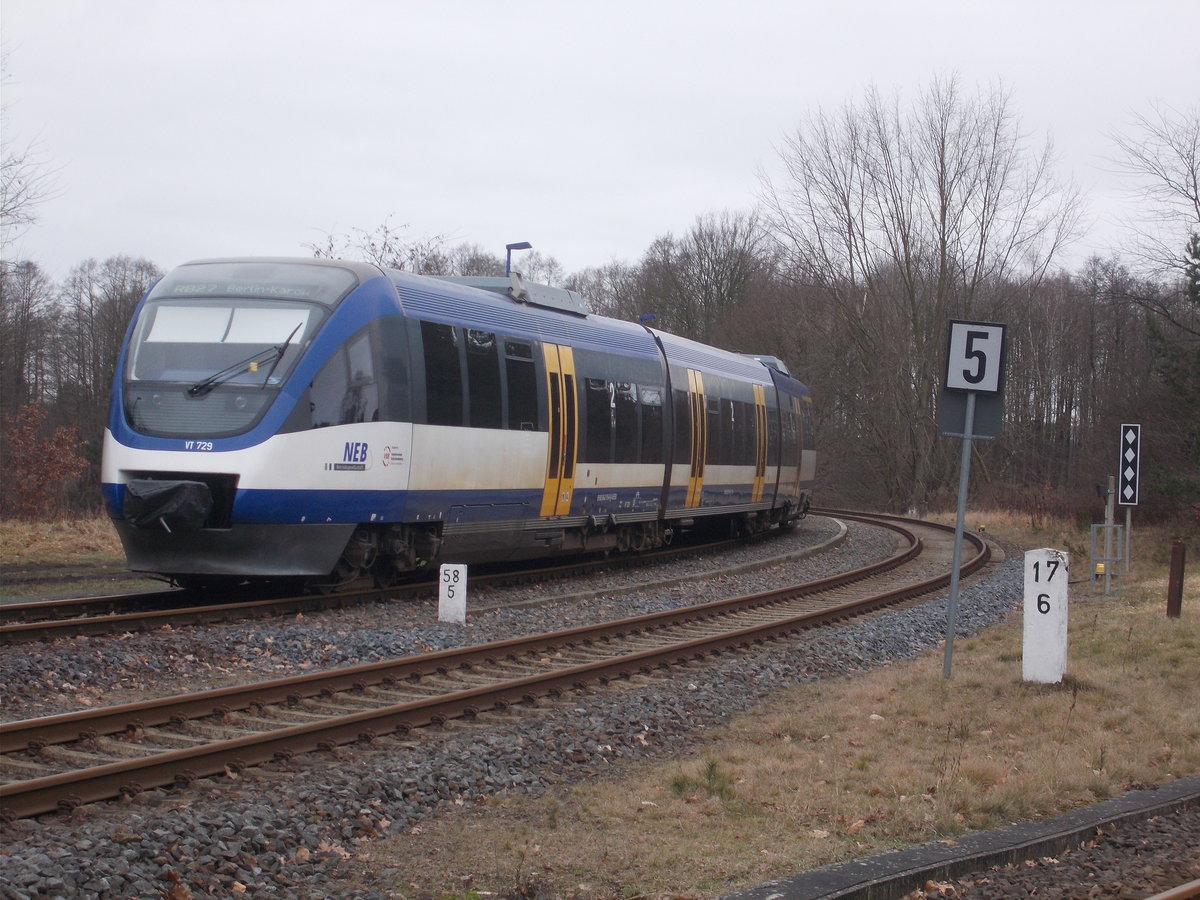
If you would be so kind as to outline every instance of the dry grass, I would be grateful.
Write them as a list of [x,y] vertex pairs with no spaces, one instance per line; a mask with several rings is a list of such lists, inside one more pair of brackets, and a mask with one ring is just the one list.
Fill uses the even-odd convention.
[[[954,679],[943,680],[941,652],[848,679],[790,688],[697,745],[695,752],[675,761],[629,765],[615,778],[542,798],[498,797],[481,808],[458,810],[422,827],[421,834],[395,837],[371,848],[372,867],[395,869],[387,880],[399,896],[462,896],[466,890],[591,898],[646,896],[706,897],[822,864],[1046,815],[1118,794],[1136,785],[1159,783],[1200,770],[1200,565],[1193,562],[1182,620],[1165,619],[1165,575],[1155,571],[1126,583],[1121,599],[1103,599],[1081,590],[1071,597],[1069,675],[1063,685],[1047,686],[1021,682],[1021,616],[956,645]],[[1044,535],[1025,535],[1026,544],[1045,547]]]
[[110,521],[105,515],[89,518],[36,522],[11,519],[0,520],[0,565],[44,565],[112,563],[123,564],[124,560],[120,542]]

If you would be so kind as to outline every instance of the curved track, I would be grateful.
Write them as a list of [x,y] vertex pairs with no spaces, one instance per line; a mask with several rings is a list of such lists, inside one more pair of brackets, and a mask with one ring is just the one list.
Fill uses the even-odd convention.
[[[179,627],[344,608],[382,599],[403,601],[437,592],[434,573],[405,583],[389,586],[281,596],[281,585],[258,587],[248,585],[220,592],[208,593],[166,588],[142,593],[0,605],[0,645],[91,635],[144,631],[165,626]],[[498,587],[519,583],[571,578],[601,569],[629,568],[650,565],[680,555],[715,552],[753,540],[769,539],[777,532],[767,532],[747,538],[683,545],[647,553],[617,557],[583,558],[532,568],[520,565],[469,576],[471,588]]]
[[[276,758],[320,750],[521,704],[594,684],[689,663],[851,617],[944,587],[950,579],[951,543],[946,526],[882,517],[835,513],[890,528],[902,536],[905,548],[880,563],[822,580],[743,597],[551,633],[253,684],[0,725],[5,784],[0,785],[0,809],[5,817],[28,816],[229,771]],[[966,575],[989,561],[987,544],[969,535],[973,548],[961,570]],[[937,577],[914,577],[909,566],[921,555],[936,557]]]

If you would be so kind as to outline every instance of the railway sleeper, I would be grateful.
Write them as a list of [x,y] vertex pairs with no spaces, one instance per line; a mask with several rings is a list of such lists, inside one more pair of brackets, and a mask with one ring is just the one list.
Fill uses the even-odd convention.
[[41,777],[56,771],[54,767],[29,759],[21,758],[10,754],[4,758],[0,766],[0,774],[28,780]]

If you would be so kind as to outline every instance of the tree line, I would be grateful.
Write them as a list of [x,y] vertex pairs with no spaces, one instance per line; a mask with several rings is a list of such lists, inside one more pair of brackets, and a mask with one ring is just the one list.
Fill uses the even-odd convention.
[[[820,503],[919,511],[951,507],[957,486],[959,442],[938,436],[936,421],[948,323],[953,318],[1007,324],[1008,360],[1003,434],[996,440],[976,442],[972,501],[1021,508],[1033,515],[1092,515],[1100,504],[1095,488],[1116,472],[1119,424],[1142,423],[1142,509],[1156,518],[1189,517],[1200,498],[1200,110],[1152,109],[1111,140],[1117,161],[1144,192],[1127,227],[1127,250],[1066,269],[1063,251],[1080,235],[1086,211],[1077,189],[1057,175],[1051,145],[1034,146],[1023,132],[1009,95],[998,87],[969,94],[950,78],[933,80],[910,103],[874,90],[836,110],[813,110],[786,137],[779,151],[780,174],[761,174],[758,204],[751,210],[701,213],[685,233],[658,236],[636,262],[614,262],[568,274],[553,257],[524,252],[519,266],[526,278],[580,290],[595,312],[632,320],[653,316],[656,327],[729,349],[777,356],[812,387],[817,403]],[[32,261],[5,261],[0,277],[0,443],[6,482],[1,511],[9,516],[41,504],[88,511],[98,505],[98,462],[109,388],[123,331],[141,294],[161,273],[149,260],[120,257],[82,263],[57,284]],[[315,257],[362,259],[420,274],[503,275],[505,259],[473,244],[451,245],[441,236],[413,238],[406,227],[385,223],[308,247]]]

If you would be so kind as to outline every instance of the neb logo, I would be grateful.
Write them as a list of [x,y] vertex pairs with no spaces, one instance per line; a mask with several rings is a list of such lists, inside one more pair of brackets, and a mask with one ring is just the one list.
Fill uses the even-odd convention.
[[364,442],[345,442],[344,449],[343,462],[366,462],[368,451],[368,443]]

